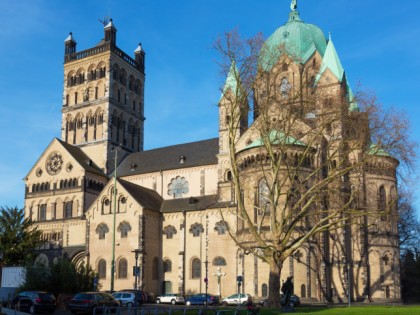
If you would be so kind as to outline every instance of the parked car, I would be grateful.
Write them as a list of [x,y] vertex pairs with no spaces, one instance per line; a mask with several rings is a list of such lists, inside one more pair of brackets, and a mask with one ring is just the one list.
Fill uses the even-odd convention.
[[50,313],[54,313],[57,306],[56,299],[52,293],[41,291],[22,291],[9,300],[9,308],[15,309],[21,311],[27,311],[32,314],[42,311]]
[[222,299],[221,304],[225,306],[230,305],[243,305],[247,303],[249,297],[252,297],[248,294],[240,293],[242,294],[234,294]]
[[130,292],[121,291],[117,292],[115,292],[111,295],[120,303],[121,306],[133,307],[134,305],[135,307],[139,306],[143,303],[142,296],[138,296],[135,292]]
[[115,308],[111,311],[120,306],[120,303],[110,294],[102,292],[79,292],[68,302],[67,307],[72,313],[76,313],[80,312],[87,313],[93,313],[94,308],[99,307],[108,307]]
[[212,305],[216,305],[220,303],[219,296],[218,296],[210,294],[200,293],[192,295],[185,299],[185,304],[188,305],[205,305],[203,304]]
[[164,303],[171,303],[172,305],[179,304],[184,304],[185,302],[184,298],[182,295],[173,293],[167,293],[169,294],[164,294],[156,298],[156,302],[157,304]]
[[[290,306],[299,306],[301,303],[300,298],[296,295],[292,295],[290,299],[289,307]],[[283,294],[281,294],[280,297],[280,302],[282,306],[285,306],[285,298]],[[267,298],[262,300],[261,300],[257,303],[263,306],[267,306]]]
[[131,292],[136,294],[136,298],[138,302],[139,300],[139,305],[143,304],[144,303],[155,303],[155,299],[153,294],[148,294],[146,291],[133,289],[124,289],[117,292]]

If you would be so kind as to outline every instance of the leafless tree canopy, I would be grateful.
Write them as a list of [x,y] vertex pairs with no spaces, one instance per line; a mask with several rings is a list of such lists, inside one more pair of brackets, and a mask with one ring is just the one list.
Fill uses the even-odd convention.
[[[270,290],[269,302],[278,306],[278,296],[281,270],[286,259],[298,251],[304,244],[312,243],[321,253],[326,231],[332,234],[344,233],[355,224],[370,224],[370,218],[386,217],[392,224],[396,224],[396,191],[389,202],[375,210],[367,207],[367,197],[364,177],[366,173],[395,176],[399,163],[410,169],[414,158],[414,144],[409,140],[407,119],[402,114],[392,109],[383,109],[371,93],[352,93],[345,78],[341,82],[329,73],[319,76],[321,57],[316,53],[304,64],[298,57],[285,54],[285,47],[276,47],[277,51],[265,47],[261,33],[249,40],[242,40],[236,30],[227,33],[214,44],[221,57],[220,67],[223,77],[227,79],[222,88],[222,97],[219,106],[224,114],[228,138],[229,161],[236,201],[234,210],[238,219],[238,225],[230,227],[230,234],[240,248],[259,257],[270,265]],[[345,243],[342,250],[346,252]]]

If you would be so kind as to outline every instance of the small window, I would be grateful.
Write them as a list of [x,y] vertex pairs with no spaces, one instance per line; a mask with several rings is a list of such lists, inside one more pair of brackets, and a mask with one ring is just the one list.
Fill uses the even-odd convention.
[[203,234],[204,230],[203,225],[199,223],[193,223],[195,224],[191,225],[189,232],[193,234],[193,237],[199,237],[202,232]]
[[218,222],[217,222],[215,226],[214,230],[218,232],[218,235],[225,235],[228,228],[227,222],[226,222],[222,220]]
[[215,257],[213,261],[213,265],[216,266],[225,266],[227,265],[226,261],[223,257],[219,256],[217,257]]
[[166,235],[167,240],[168,239],[172,239],[174,234],[178,233],[177,232],[176,228],[174,226],[170,225],[166,226],[165,226],[163,230],[163,234]]

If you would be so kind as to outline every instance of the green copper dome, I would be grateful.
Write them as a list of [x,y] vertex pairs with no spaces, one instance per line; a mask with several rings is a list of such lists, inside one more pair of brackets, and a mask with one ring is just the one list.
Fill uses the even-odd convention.
[[275,64],[284,50],[295,62],[301,63],[305,63],[317,50],[323,57],[326,49],[327,42],[323,32],[320,28],[312,24],[304,23],[300,18],[297,10],[292,9],[289,15],[289,19],[287,23],[276,30],[266,41],[263,46],[260,62],[265,70],[270,70],[273,65]]

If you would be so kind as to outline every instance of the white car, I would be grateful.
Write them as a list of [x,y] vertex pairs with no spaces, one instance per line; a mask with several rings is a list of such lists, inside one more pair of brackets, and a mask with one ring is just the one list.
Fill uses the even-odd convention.
[[164,303],[169,303],[173,305],[178,304],[184,304],[185,302],[184,297],[178,294],[168,293],[170,294],[164,294],[156,298],[156,302],[157,304]]
[[249,297],[252,297],[248,294],[234,294],[225,298],[221,301],[221,304],[225,306],[230,305],[243,305],[247,303]]

